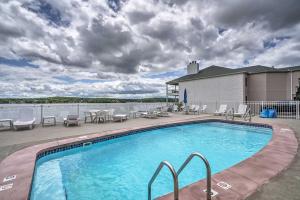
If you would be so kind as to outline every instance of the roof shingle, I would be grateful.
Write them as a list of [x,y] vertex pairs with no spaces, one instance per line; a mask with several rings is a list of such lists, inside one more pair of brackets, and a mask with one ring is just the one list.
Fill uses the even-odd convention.
[[243,73],[252,74],[258,73],[277,72],[278,72],[300,71],[300,66],[296,66],[283,68],[277,68],[258,65],[246,67],[233,69],[224,67],[216,66],[212,65],[199,71],[198,73],[194,74],[186,75],[170,81],[166,83],[169,84],[177,84],[180,82],[192,80],[202,79],[220,76],[224,76],[226,75]]

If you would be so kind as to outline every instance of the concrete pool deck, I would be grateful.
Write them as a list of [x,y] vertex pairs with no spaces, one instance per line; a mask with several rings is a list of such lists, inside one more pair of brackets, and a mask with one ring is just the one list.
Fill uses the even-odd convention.
[[[202,118],[211,118],[206,115],[194,116],[196,115],[188,115],[174,114],[171,118],[149,119],[136,119],[121,123],[112,123],[96,125],[97,124],[85,124],[80,127],[74,127],[66,128],[62,126],[50,127],[43,128],[39,127],[35,129],[26,131],[6,131],[0,132],[0,149],[1,155],[0,159],[2,159],[8,155],[22,148],[36,144],[52,141],[57,144],[58,139],[84,135],[92,136],[91,135],[99,132],[102,135],[114,130],[127,129],[131,129],[132,127],[151,126],[172,122],[190,120]],[[299,174],[300,163],[298,162],[299,156],[297,152],[296,158],[288,170],[285,171],[275,178],[269,183],[262,187],[261,190],[252,195],[249,199],[281,199],[284,195],[284,199],[299,199],[299,192],[298,190],[300,182],[297,178]],[[254,118],[253,122],[261,122],[275,124],[281,123],[284,126],[288,125],[296,131],[296,135],[299,136],[300,130],[300,121],[292,120],[263,120]],[[284,194],[282,187],[293,188],[295,190],[289,190],[289,194]],[[0,194],[0,199],[7,199],[1,193],[5,194],[1,192]],[[7,170],[0,168],[0,174]],[[274,146],[279,146],[282,144],[275,143]],[[20,156],[20,160],[26,159],[24,157]],[[66,139],[65,142],[71,141],[71,139]],[[288,186],[286,183],[291,183],[293,184]],[[295,180],[292,182],[290,180],[291,178]],[[280,192],[276,195],[277,191],[281,191]],[[279,138],[284,140],[287,138]],[[270,163],[272,160],[268,159]],[[285,155],[282,159],[286,157]]]

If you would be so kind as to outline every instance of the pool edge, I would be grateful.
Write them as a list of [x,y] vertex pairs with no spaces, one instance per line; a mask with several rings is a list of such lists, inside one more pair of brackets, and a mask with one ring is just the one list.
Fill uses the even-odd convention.
[[[284,125],[260,123],[250,123],[254,125],[272,127],[273,131],[273,136],[269,143],[260,151],[253,156],[221,172],[216,174],[212,177],[213,189],[219,192],[218,199],[243,199],[253,193],[262,185],[268,182],[269,179],[277,175],[289,166],[297,153],[298,143],[293,130]],[[191,119],[187,120],[180,120],[152,125],[117,130],[83,136],[79,136],[36,145],[25,148],[14,153],[5,158],[0,164],[0,180],[9,175],[17,175],[17,177],[13,182],[1,183],[1,185],[13,183],[12,189],[6,190],[1,192],[1,199],[20,200],[28,199],[29,197],[34,169],[37,156],[44,152],[53,150],[57,148],[90,141],[101,138],[105,138],[113,136],[128,135],[128,133],[141,131],[175,125],[199,122],[220,122],[240,124],[244,124],[249,125],[249,123],[234,121],[229,121],[218,119]],[[199,200],[199,196],[206,194],[198,188],[204,188],[205,184],[203,180],[186,187],[180,190],[180,195],[181,199],[194,199],[196,196]],[[216,184],[221,181],[232,182],[232,189],[224,191],[220,190]],[[250,172],[257,174],[256,169],[254,173],[250,166],[261,169],[259,176],[249,176]],[[167,199],[171,199],[172,195],[168,194],[160,198],[162,200]],[[246,185],[240,184],[241,180],[248,183]],[[265,166],[269,162],[273,162],[271,166]],[[277,159],[284,162],[276,163]]]
[[[251,157],[239,163],[212,176],[212,189],[218,193],[213,199],[224,200],[238,200],[245,199],[257,191],[261,187],[269,182],[273,178],[277,176],[287,169],[292,163],[298,151],[298,142],[295,136],[294,130],[285,125],[277,124],[267,124],[272,126],[273,132],[272,138],[266,146]],[[204,179],[180,189],[179,196],[179,200],[187,200],[206,199],[206,193],[202,190],[206,190],[206,180]],[[156,199],[158,200],[173,200],[173,193],[170,193]],[[225,189],[219,186],[221,182],[231,185],[231,188]]]

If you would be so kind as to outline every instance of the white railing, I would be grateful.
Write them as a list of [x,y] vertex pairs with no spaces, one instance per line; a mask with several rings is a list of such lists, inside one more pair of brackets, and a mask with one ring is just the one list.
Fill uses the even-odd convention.
[[55,116],[58,122],[62,122],[64,117],[65,117],[69,114],[77,114],[82,120],[84,117],[84,112],[95,109],[101,110],[108,109],[114,109],[116,113],[128,114],[132,111],[145,111],[157,108],[157,107],[161,107],[167,104],[163,102],[153,103],[141,103],[133,102],[131,103],[91,103],[69,104],[0,104],[0,119],[8,119],[17,120],[19,115],[20,110],[27,108],[32,108],[34,113],[35,118],[37,123],[41,122],[42,116]]
[[[166,103],[162,102],[156,103],[141,103],[133,102],[131,103],[92,103],[70,104],[0,104],[0,119],[8,119],[17,120],[19,115],[19,111],[23,108],[33,108],[35,118],[37,123],[39,123],[43,116],[55,116],[58,122],[62,122],[64,117],[69,114],[78,114],[82,120],[84,117],[84,112],[89,110],[96,109],[114,109],[116,113],[121,113],[128,114],[132,111],[145,111],[154,109],[158,107],[166,106]],[[300,101],[288,101],[284,102],[276,101],[252,101],[245,103],[249,106],[251,115],[259,115],[262,109],[267,108],[271,108],[276,110],[278,118],[293,119],[300,119]],[[226,101],[222,102],[214,102],[194,101],[187,104],[190,105],[207,105],[206,113],[214,113],[218,109],[221,104],[227,104],[227,109],[235,108],[233,109],[237,112],[239,104],[244,103],[245,102],[230,102]],[[170,105],[175,103],[169,103]]]
[[206,112],[209,113],[213,113],[218,109],[221,104],[226,104],[228,110],[232,109],[232,108],[236,111],[238,110],[239,104],[247,104],[250,109],[250,112],[252,116],[259,115],[262,110],[263,109],[267,108],[276,110],[277,116],[277,118],[294,119],[300,119],[300,101],[259,101],[237,102],[227,101],[217,102],[219,101],[214,102],[194,101],[190,102],[188,102],[188,105],[207,105],[207,109]]

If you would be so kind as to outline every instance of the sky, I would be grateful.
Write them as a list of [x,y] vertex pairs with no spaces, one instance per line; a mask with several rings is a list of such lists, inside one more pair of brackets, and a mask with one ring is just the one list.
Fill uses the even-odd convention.
[[136,98],[145,97],[159,97],[165,95],[165,82],[186,74],[186,66],[191,61],[196,60],[202,69],[211,65],[216,65],[233,68],[255,65],[262,65],[280,67],[300,65],[300,0],[152,0],[10,0],[1,0],[0,5],[0,98],[11,97],[37,97],[60,96]]

